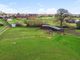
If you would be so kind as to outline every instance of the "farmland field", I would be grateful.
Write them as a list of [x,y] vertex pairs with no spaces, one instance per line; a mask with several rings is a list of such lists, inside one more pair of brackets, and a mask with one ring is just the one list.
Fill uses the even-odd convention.
[[78,36],[70,35],[72,34],[61,35],[54,32],[53,31],[53,35],[48,35],[45,31],[38,28],[32,28],[26,27],[28,28],[23,28],[15,27],[17,28],[12,28],[8,30],[1,35],[0,36],[0,60],[80,60],[80,37]]
[[80,60],[80,6],[80,0],[1,0],[0,3],[0,60]]

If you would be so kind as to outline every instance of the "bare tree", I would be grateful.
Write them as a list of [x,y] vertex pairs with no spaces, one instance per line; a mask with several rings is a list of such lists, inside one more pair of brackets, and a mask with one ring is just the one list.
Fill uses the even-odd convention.
[[68,10],[61,8],[57,10],[57,14],[55,14],[55,17],[58,18],[56,19],[60,21],[60,27],[64,26],[63,25],[63,22],[65,18],[69,16],[69,14]]

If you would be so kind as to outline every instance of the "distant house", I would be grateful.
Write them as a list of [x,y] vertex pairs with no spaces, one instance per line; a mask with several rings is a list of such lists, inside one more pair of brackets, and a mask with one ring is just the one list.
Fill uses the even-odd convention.
[[30,20],[35,20],[37,16],[37,14],[29,14],[25,17]]
[[26,18],[26,15],[24,14],[19,14],[19,13],[14,16],[17,18]]
[[34,20],[37,16],[37,14],[19,14],[19,13],[14,16],[17,18],[25,18],[30,20]]
[[2,17],[4,16],[0,16],[0,19],[4,18]]

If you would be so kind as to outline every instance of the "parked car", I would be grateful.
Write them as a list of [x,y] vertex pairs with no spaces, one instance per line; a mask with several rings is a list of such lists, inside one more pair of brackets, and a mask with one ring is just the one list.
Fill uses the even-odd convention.
[[68,23],[75,23],[75,20],[64,20]]

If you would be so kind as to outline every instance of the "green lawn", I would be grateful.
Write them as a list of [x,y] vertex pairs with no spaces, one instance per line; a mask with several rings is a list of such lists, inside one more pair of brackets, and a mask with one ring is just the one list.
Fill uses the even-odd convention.
[[47,35],[45,31],[41,30],[38,28],[12,28],[10,29],[4,33],[0,36],[0,60],[80,60],[80,37],[79,37],[72,35],[64,35],[64,36],[54,33],[53,32],[53,36],[49,36],[48,33]]

